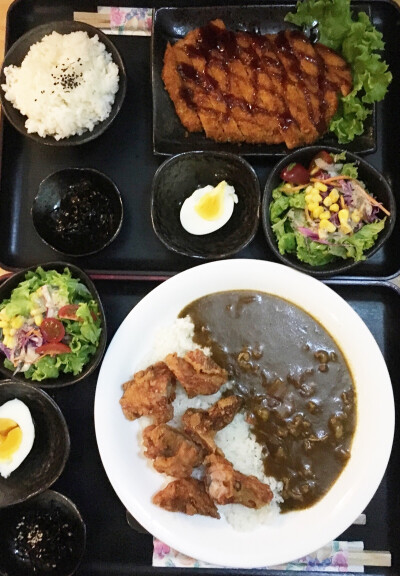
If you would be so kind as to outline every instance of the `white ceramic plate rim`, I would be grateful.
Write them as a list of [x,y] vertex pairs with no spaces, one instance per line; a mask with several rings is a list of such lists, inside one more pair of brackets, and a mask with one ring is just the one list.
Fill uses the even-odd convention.
[[[394,405],[392,387],[386,364],[378,346],[368,328],[352,308],[330,288],[318,280],[282,265],[264,261],[234,259],[204,264],[185,271],[164,282],[142,299],[123,321],[106,352],[98,378],[95,400],[95,430],[101,458],[110,482],[123,504],[144,528],[170,546],[189,556],[217,565],[241,568],[272,566],[294,560],[314,551],[342,533],[366,507],[380,484],[390,456],[394,431]],[[352,447],[352,455],[346,467],[326,496],[310,509],[278,516],[274,521],[249,532],[236,531],[223,520],[167,512],[151,504],[151,496],[165,484],[165,479],[151,468],[150,464],[139,452],[139,421],[130,422],[124,418],[119,403],[122,385],[136,370],[152,344],[155,332],[159,327],[171,325],[182,308],[193,300],[209,293],[235,289],[259,290],[280,296],[298,305],[318,319],[340,345],[348,361],[356,385],[358,405],[357,425]]]

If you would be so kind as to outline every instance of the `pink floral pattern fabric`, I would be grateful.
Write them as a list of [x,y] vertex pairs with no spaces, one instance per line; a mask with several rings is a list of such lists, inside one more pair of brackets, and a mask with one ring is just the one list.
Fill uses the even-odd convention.
[[[311,554],[297,560],[283,565],[268,567],[268,569],[299,571],[326,572],[364,572],[364,567],[351,565],[348,560],[348,552],[362,551],[364,547],[362,542],[332,541],[327,545]],[[154,537],[153,560],[153,566],[158,567],[177,567],[181,568],[185,567],[196,568],[217,568],[219,567],[185,556]]]
[[152,23],[152,8],[136,8],[112,7],[100,6],[97,11],[102,14],[108,14],[110,19],[110,29],[106,29],[106,33],[110,34],[127,35],[151,35]]

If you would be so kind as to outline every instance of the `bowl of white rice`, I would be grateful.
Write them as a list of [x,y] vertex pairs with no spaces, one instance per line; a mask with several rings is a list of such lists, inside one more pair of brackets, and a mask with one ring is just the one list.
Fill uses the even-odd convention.
[[82,144],[96,138],[104,132],[116,117],[123,103],[126,91],[126,75],[123,62],[119,53],[108,37],[95,27],[76,21],[58,21],[41,25],[27,32],[13,44],[5,56],[0,75],[0,95],[2,107],[7,118],[18,131],[39,143],[54,146],[68,146]]
[[[117,331],[104,357],[97,383],[94,412],[96,436],[100,454],[107,475],[122,504],[143,527],[167,545],[185,555],[214,565],[237,568],[258,568],[276,566],[300,559],[338,538],[364,510],[380,484],[390,456],[394,430],[394,404],[391,380],[382,353],[368,328],[348,303],[329,287],[316,279],[281,264],[251,259],[233,259],[208,263],[194,267],[172,277],[153,290],[132,309]],[[122,413],[120,402],[122,386],[136,372],[174,352],[181,356],[197,345],[193,343],[193,324],[185,317],[179,317],[182,310],[192,302],[207,295],[232,290],[253,290],[277,296],[299,307],[320,323],[345,355],[353,380],[357,398],[357,417],[350,458],[335,482],[317,502],[305,509],[282,512],[280,508],[280,481],[269,482],[274,497],[268,509],[253,510],[233,504],[219,507],[221,518],[171,512],[156,506],[152,500],[154,494],[164,487],[168,480],[155,470],[143,453],[142,432],[145,425],[140,419],[129,421]],[[263,469],[260,465],[260,449],[243,415],[238,413],[232,423],[215,436],[216,444],[241,473],[254,475],[263,482]],[[178,418],[188,405],[186,396],[178,388],[174,404],[174,419]],[[190,400],[194,408],[206,408],[217,400],[218,393],[212,396],[198,396]],[[379,403],[375,400],[379,381]]]

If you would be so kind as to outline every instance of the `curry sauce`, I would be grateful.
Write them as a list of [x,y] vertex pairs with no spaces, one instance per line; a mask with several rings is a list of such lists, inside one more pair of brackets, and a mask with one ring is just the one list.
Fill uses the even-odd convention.
[[195,326],[194,340],[197,344],[211,348],[213,359],[228,371],[234,392],[243,398],[246,417],[257,440],[263,447],[265,473],[283,482],[282,512],[310,507],[326,493],[338,477],[349,459],[352,440],[356,424],[356,397],[352,377],[346,361],[337,344],[325,329],[310,315],[298,307],[281,298],[264,293],[248,291],[232,291],[211,294],[194,301],[182,310],[180,317],[190,316]]

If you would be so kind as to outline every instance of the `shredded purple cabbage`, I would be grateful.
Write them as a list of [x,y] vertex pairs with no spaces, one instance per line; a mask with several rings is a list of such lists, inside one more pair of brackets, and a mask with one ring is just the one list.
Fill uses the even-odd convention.
[[298,231],[305,236],[310,238],[312,240],[318,242],[322,244],[328,244],[327,240],[320,239],[317,233],[308,228],[304,227],[298,227]]
[[41,335],[39,335],[32,333],[29,334],[29,331],[21,330],[18,336],[18,344],[20,348],[24,348],[28,346],[28,345],[32,345],[33,347],[37,347],[42,345],[43,343],[43,339]]
[[10,359],[11,355],[11,350],[7,347],[4,345],[2,341],[0,341],[0,351],[4,353],[7,358]]

